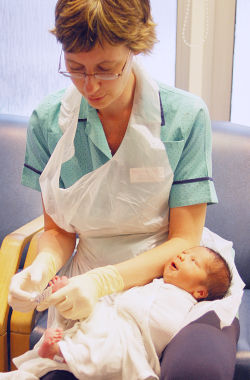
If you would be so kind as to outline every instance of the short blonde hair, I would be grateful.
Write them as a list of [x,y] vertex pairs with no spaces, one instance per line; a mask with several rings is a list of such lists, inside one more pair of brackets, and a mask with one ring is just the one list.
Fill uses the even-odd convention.
[[151,51],[155,42],[157,41],[155,31],[155,24],[152,19],[149,0],[58,0],[55,11],[55,28],[51,31],[62,44],[64,51],[76,53],[82,51],[90,51],[98,42],[101,46],[105,41],[112,45],[118,45],[123,44],[136,53],[147,53]]

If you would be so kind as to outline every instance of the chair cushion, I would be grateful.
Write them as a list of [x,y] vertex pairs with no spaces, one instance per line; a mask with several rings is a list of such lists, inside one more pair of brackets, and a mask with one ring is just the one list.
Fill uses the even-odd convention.
[[0,115],[0,164],[1,180],[0,203],[1,207],[0,240],[0,246],[4,237],[9,233],[20,227],[34,218],[42,214],[41,196],[40,193],[21,185],[21,175],[24,161],[26,140],[26,133],[28,121],[27,118],[8,115]]
[[33,348],[38,341],[39,341],[47,327],[48,310],[46,310],[42,312],[35,312],[35,319],[34,324],[35,326],[30,335],[30,349],[34,349]]
[[244,282],[250,289],[250,273],[249,269],[250,257],[250,235],[249,231],[250,219],[250,214],[249,210],[250,204],[250,128],[226,122],[212,122],[213,136],[213,177],[219,200],[219,204],[209,206],[207,213],[206,226],[224,238],[233,241],[236,257],[235,259],[237,268]]
[[250,289],[245,289],[241,305],[239,310],[240,326],[240,336],[237,347],[237,358],[235,372],[234,380],[243,380],[250,379],[250,317],[249,319],[250,313]]

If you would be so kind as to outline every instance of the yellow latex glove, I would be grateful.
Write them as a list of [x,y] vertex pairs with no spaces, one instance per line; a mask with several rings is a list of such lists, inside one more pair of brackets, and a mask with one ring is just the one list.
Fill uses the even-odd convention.
[[92,311],[98,299],[106,295],[122,291],[124,288],[124,283],[120,274],[114,266],[111,265],[94,269],[84,274],[70,278],[67,285],[54,293],[37,307],[37,310],[41,311],[46,309],[50,305],[54,305],[62,316],[68,319],[76,320],[79,319],[84,319],[88,317]]
[[13,276],[10,284],[8,300],[9,305],[15,310],[23,312],[27,312],[32,310],[38,305],[35,301],[35,296],[41,293],[47,285],[51,278],[56,274],[57,270],[54,258],[52,254],[47,252],[40,252],[31,265]]

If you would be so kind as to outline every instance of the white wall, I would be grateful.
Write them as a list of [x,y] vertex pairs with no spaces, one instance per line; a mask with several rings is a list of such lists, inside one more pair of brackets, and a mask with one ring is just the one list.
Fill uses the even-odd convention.
[[54,18],[54,7],[57,0],[0,0],[0,23],[1,27],[0,50],[0,113],[10,113],[22,115],[29,115],[33,109],[43,98],[47,94],[65,86],[68,81],[60,76],[57,72],[59,53],[59,47],[54,36],[47,31],[53,26]]
[[175,80],[176,45],[176,32],[177,10],[177,0],[151,0],[152,13],[154,20],[157,24],[157,37],[159,41],[155,46],[151,55],[143,56],[140,57],[142,63],[152,77],[167,84],[174,86]]
[[[55,37],[48,32],[54,22],[54,8],[57,0],[0,0],[0,23],[1,27],[0,50],[0,113],[9,113],[23,115],[29,115],[39,102],[48,94],[66,86],[70,81],[58,74],[57,69],[60,47],[57,43]],[[176,6],[177,0],[151,0],[152,10],[155,20],[159,24],[157,28],[160,42],[155,48],[151,57],[141,57],[148,71],[156,78],[170,84],[174,84],[175,72],[175,46],[176,24]]]
[[250,31],[250,0],[237,0],[236,21],[235,41],[234,56],[233,78],[231,112],[231,121],[237,123],[250,126],[250,50],[250,45],[249,41]]

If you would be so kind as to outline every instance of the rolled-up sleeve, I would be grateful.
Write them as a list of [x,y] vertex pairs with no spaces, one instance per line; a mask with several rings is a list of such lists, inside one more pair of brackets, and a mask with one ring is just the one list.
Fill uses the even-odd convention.
[[[53,151],[58,141],[62,135],[62,132],[58,124],[58,119],[61,103],[61,99],[65,90],[61,90],[56,93],[47,96],[43,101],[33,112],[30,118],[27,131],[26,150],[23,171],[21,181],[22,184],[36,190],[41,191],[39,181],[40,176],[48,162]],[[52,145],[49,136],[54,136],[53,143]]]
[[187,129],[188,133],[184,135],[183,148],[174,172],[174,178],[171,190],[169,203],[171,208],[185,206],[202,203],[212,204],[218,202],[217,196],[215,190],[212,176],[211,153],[211,128],[209,115],[206,106],[199,109],[196,116],[192,127]]
[[30,120],[27,132],[27,137],[25,158],[22,176],[21,183],[26,186],[30,187],[36,190],[40,191],[39,179],[41,174],[45,167],[50,157],[50,155],[47,144],[47,140],[44,135],[46,131],[43,127],[37,111],[34,111],[30,119]]

